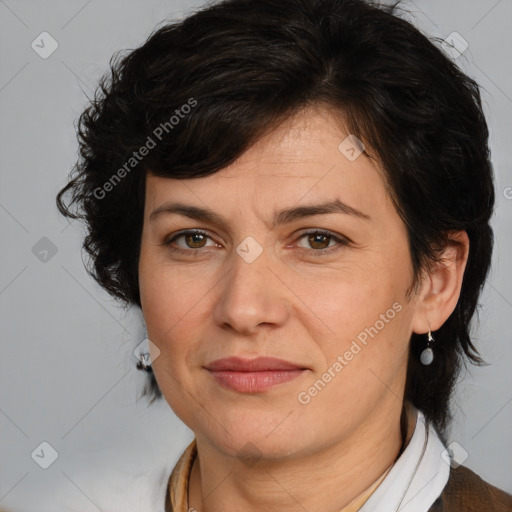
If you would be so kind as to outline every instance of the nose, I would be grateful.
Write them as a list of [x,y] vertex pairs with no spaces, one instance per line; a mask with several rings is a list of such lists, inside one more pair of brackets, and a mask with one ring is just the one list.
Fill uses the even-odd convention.
[[247,335],[254,334],[261,324],[274,327],[284,325],[289,314],[291,291],[278,276],[279,272],[276,266],[272,267],[270,259],[263,250],[255,259],[245,257],[243,251],[244,247],[242,243],[236,254],[234,252],[229,270],[219,284],[220,288],[219,297],[214,309],[214,321],[223,328],[230,328],[241,334]]

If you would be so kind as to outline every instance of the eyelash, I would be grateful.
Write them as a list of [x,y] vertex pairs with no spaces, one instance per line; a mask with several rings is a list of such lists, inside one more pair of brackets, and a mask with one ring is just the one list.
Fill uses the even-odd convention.
[[[338,243],[338,245],[329,248],[318,250],[311,249],[315,257],[316,256],[322,256],[339,250],[343,247],[349,245],[349,240],[337,237],[332,232],[321,230],[315,229],[317,230],[311,230],[304,233],[299,237],[299,240],[311,234],[317,234],[325,236],[332,239]],[[170,239],[159,245],[167,246],[174,252],[191,255],[191,253],[200,254],[206,250],[204,249],[184,249],[177,247],[171,247],[171,244],[180,237],[190,234],[196,234],[203,235],[211,239],[206,232],[199,230],[187,230],[179,233]]]

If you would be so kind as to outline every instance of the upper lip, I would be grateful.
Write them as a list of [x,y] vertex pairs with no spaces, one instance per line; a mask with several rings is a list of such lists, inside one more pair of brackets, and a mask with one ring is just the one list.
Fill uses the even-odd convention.
[[211,371],[233,371],[246,372],[267,371],[290,370],[307,369],[301,365],[289,362],[281,359],[270,357],[260,357],[253,359],[244,359],[237,357],[229,357],[216,360],[208,364],[205,368]]

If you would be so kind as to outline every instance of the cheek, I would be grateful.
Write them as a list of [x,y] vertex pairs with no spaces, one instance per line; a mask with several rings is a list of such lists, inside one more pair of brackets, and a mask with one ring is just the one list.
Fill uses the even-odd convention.
[[357,272],[342,273],[329,279],[312,281],[303,294],[305,304],[314,312],[318,312],[318,316],[329,329],[329,337],[332,337],[332,344],[336,344],[336,340],[345,340],[355,336],[366,327],[372,325],[379,319],[379,315],[391,307],[393,301],[391,291],[387,285],[377,283],[370,272],[361,273]]
[[408,322],[408,314],[401,303],[384,301],[382,307],[367,302],[364,315],[359,315],[356,321],[345,317],[343,321],[348,327],[346,331],[322,346],[325,364],[302,391],[301,399],[303,404],[309,400],[309,404],[304,408],[304,412],[318,418],[322,417],[336,425],[344,425],[348,430],[370,414],[372,410],[384,403],[393,403],[402,395],[407,361],[406,327]]
[[196,358],[200,348],[197,344],[204,338],[203,333],[207,322],[211,322],[211,306],[209,302],[212,285],[207,279],[191,278],[189,271],[180,272],[178,269],[152,263],[148,260],[141,260],[139,279],[142,306],[149,339],[161,350],[158,359],[153,366],[158,381],[164,395],[175,385],[173,377],[184,386],[189,378],[187,369],[197,365]]
[[157,266],[142,265],[140,275],[141,301],[149,339],[159,348],[159,354],[156,360],[152,361],[152,367],[159,387],[165,400],[178,417],[188,425],[193,417],[190,405],[198,395],[193,379],[193,375],[189,375],[189,368],[195,364],[193,358],[199,349],[193,344],[202,338],[198,332],[204,323],[201,313],[204,304],[201,300],[208,290],[199,283],[185,279],[177,272],[166,271]]
[[170,264],[164,261],[165,255],[161,255],[161,248],[157,251],[142,247],[139,265],[139,284],[142,307],[146,321],[159,330],[168,330],[186,316],[188,311],[207,293],[208,289],[204,281],[198,277],[197,272],[182,266]]
[[[406,305],[399,287],[390,281],[379,283],[368,274],[367,278],[351,282],[340,282],[329,285],[329,299],[322,302],[319,298],[313,307],[320,311],[323,324],[329,326],[329,334],[323,338],[322,349],[325,359],[326,368],[339,375],[344,374],[343,393],[355,392],[357,387],[362,385],[368,387],[373,381],[377,385],[379,375],[386,382],[402,371],[407,359],[408,343],[408,330],[410,322],[410,312]],[[343,370],[336,372],[333,366],[341,357]]]

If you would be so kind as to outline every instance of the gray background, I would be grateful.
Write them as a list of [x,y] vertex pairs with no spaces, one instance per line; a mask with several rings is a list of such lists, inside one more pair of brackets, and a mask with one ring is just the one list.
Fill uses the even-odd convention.
[[[159,22],[181,17],[203,1],[132,1],[106,0],[72,1],[0,0],[1,61],[0,66],[0,220],[2,243],[0,274],[1,376],[0,417],[0,508],[12,511],[120,511],[162,511],[166,480],[179,455],[194,436],[176,417],[164,401],[148,407],[146,399],[138,399],[145,383],[145,374],[136,370],[132,351],[143,338],[144,331],[138,311],[124,311],[86,274],[81,255],[82,226],[60,217],[55,206],[55,195],[64,184],[78,152],[74,124],[106,66],[114,51],[139,46]],[[480,83],[491,133],[491,145],[496,177],[497,206],[493,224],[496,240],[492,271],[481,300],[480,323],[474,330],[478,349],[491,366],[484,368],[471,367],[461,378],[454,406],[455,420],[450,440],[457,442],[455,453],[469,453],[464,463],[492,483],[512,493],[512,434],[512,354],[509,318],[512,314],[512,275],[510,271],[512,220],[512,181],[511,159],[512,77],[510,67],[512,48],[512,2],[508,0],[404,1],[411,14],[406,16],[432,37],[445,38],[455,30],[470,44],[457,63]],[[50,33],[60,46],[47,60],[40,57],[30,45],[43,30]],[[49,469],[42,469],[35,461],[49,460],[50,450],[39,445],[47,441],[59,455]],[[38,247],[53,245],[44,262]]]

